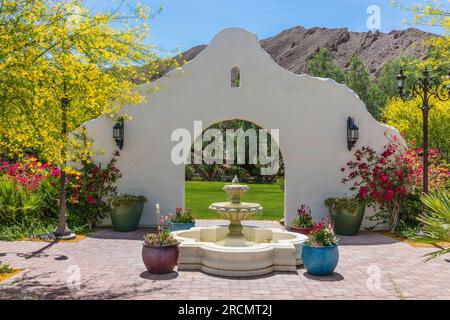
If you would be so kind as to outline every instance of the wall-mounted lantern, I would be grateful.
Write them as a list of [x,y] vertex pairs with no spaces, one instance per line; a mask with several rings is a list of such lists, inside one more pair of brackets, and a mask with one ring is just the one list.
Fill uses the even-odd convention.
[[113,137],[116,143],[120,150],[122,150],[123,146],[124,138],[124,119],[121,117],[120,117],[115,125],[114,124],[113,131]]
[[349,151],[354,147],[359,137],[359,129],[356,125],[353,118],[352,117],[348,117],[347,120],[347,146]]

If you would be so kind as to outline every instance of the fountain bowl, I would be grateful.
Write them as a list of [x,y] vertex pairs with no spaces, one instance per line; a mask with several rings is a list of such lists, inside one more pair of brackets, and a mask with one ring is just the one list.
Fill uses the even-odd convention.
[[211,275],[238,277],[258,276],[278,271],[287,272],[295,272],[298,266],[302,264],[301,257],[301,245],[308,237],[304,235],[285,231],[281,229],[262,228],[243,226],[242,238],[228,236],[228,226],[215,226],[211,227],[195,227],[188,230],[171,232],[180,243],[179,250],[178,270],[200,270]]

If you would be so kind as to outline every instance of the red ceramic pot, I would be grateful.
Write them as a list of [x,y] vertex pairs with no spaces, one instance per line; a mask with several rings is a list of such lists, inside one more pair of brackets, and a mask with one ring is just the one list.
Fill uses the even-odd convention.
[[142,258],[145,265],[149,273],[158,274],[163,274],[172,272],[178,261],[179,253],[178,243],[172,245],[153,247],[146,246],[144,245],[142,249]]
[[313,228],[301,228],[290,226],[289,229],[289,231],[299,233],[307,236],[311,233],[312,229]]

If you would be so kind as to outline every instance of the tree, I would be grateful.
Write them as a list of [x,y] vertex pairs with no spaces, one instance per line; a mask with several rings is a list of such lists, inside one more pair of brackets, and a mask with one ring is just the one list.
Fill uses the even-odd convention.
[[[420,104],[419,100],[404,101],[399,98],[392,98],[387,105],[383,113],[383,117],[388,125],[393,126],[398,129],[408,142],[409,146],[418,148],[422,148],[422,121],[423,121],[421,109],[419,108]],[[450,162],[450,113],[449,102],[432,101],[433,108],[429,115],[429,142],[430,148],[436,149],[445,156],[446,160]]]
[[371,82],[368,92],[368,99],[367,106],[372,115],[377,119],[380,120],[384,109],[387,103],[389,98],[396,96],[398,93],[397,82],[396,77],[401,66],[403,66],[405,71],[408,75],[407,81],[407,85],[411,84],[417,77],[419,69],[417,66],[419,62],[415,59],[408,57],[401,57],[392,60],[385,64],[381,71],[379,78],[376,80]]
[[358,55],[354,54],[351,59],[349,68],[346,74],[346,82],[349,87],[355,92],[366,105],[368,107],[368,111],[373,114],[375,113],[372,107],[369,103],[369,91],[371,84],[371,80],[369,76],[369,72],[361,59]]
[[1,117],[0,136],[0,151],[2,157],[20,159],[30,152],[35,153],[40,159],[60,165],[61,171],[60,181],[59,222],[55,235],[62,236],[70,234],[66,221],[65,183],[67,173],[78,174],[68,163],[72,162],[87,161],[92,152],[92,144],[88,141],[81,141],[69,133],[78,129],[85,122],[101,115],[116,118],[123,105],[142,102],[143,98],[134,88],[134,84],[129,80],[136,78],[135,65],[148,64],[151,75],[157,67],[152,48],[145,40],[148,27],[144,21],[148,18],[148,9],[139,5],[133,9],[122,1],[115,10],[96,13],[92,13],[83,7],[84,1],[80,0],[18,0],[14,2],[2,1],[0,5],[0,81],[0,113]]
[[[410,81],[407,87],[411,87],[411,83],[416,79],[415,73],[425,67],[427,67],[433,77],[437,79],[439,85],[443,85],[447,83],[445,77],[450,71],[450,13],[449,9],[438,1],[425,1],[421,4],[411,5],[392,3],[402,9],[410,11],[414,14],[413,24],[433,26],[442,29],[444,35],[440,37],[431,37],[426,40],[428,45],[428,54],[427,59],[422,62],[408,61],[404,64],[405,72]],[[388,123],[398,127],[406,136],[415,146],[420,147],[422,139],[421,136],[421,129],[422,121],[420,117],[420,101],[404,102],[398,99],[394,99],[390,101],[385,113]],[[429,120],[430,126],[429,139],[430,147],[435,148],[445,155],[447,162],[450,158],[450,143],[448,138],[450,135],[450,101],[444,102],[434,99],[430,103],[432,108],[429,114]]]
[[417,78],[419,74],[420,70],[419,66],[419,61],[414,58],[405,56],[396,58],[388,62],[384,65],[382,69],[379,77],[377,83],[381,90],[386,94],[386,98],[394,97],[398,95],[398,91],[397,82],[396,76],[398,75],[400,67],[403,67],[405,74],[407,74],[406,86],[408,86],[414,82]]
[[368,92],[368,96],[367,98],[368,102],[367,106],[368,110],[372,115],[375,119],[380,119],[381,114],[384,106],[387,100],[387,94],[381,89],[377,83],[372,82],[370,85]]
[[308,62],[308,69],[309,73],[313,76],[326,78],[330,78],[334,80],[339,83],[345,83],[345,76],[343,71],[335,64],[329,51],[325,48],[320,48],[319,52],[312,57]]
[[426,60],[422,63],[422,67],[427,66],[429,70],[441,77],[447,75],[450,69],[450,8],[441,3],[446,1],[429,0],[425,0],[414,5],[405,5],[401,0],[398,4],[396,1],[391,1],[392,4],[404,10],[410,11],[414,16],[412,23],[418,25],[430,26],[440,28],[443,33],[443,36],[437,37],[431,37],[427,39],[428,49],[428,55]]

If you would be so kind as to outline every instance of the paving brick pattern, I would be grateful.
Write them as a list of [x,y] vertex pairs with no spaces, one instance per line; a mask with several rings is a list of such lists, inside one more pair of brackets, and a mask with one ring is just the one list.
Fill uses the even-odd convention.
[[[176,272],[166,275],[152,275],[147,272],[141,260],[141,237],[148,229],[127,233],[120,233],[105,229],[95,233],[79,243],[50,243],[24,241],[10,242],[0,242],[0,261],[25,270],[12,278],[0,283],[0,299],[195,299],[397,299],[450,299],[450,256],[440,258],[424,264],[422,256],[434,249],[424,248],[414,248],[406,244],[377,233],[364,232],[354,237],[341,237],[340,260],[335,274],[327,277],[315,277],[307,274],[303,268],[291,273],[276,273],[261,277],[243,278],[225,278],[207,275],[201,272]],[[246,224],[268,227],[281,227],[277,222],[249,221]],[[197,225],[205,226],[220,223],[227,224],[223,221],[200,220]],[[72,280],[78,269],[80,273],[81,285],[78,290]]]

